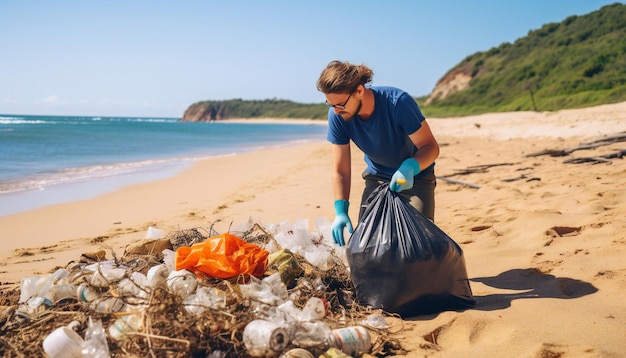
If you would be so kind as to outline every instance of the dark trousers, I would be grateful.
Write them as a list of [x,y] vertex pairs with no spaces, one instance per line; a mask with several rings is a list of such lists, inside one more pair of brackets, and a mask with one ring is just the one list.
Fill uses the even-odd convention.
[[[415,178],[413,188],[399,192],[400,196],[408,200],[410,204],[432,221],[434,221],[435,202],[434,197],[434,192],[436,184],[436,177],[433,171],[429,173],[423,173],[419,176]],[[359,223],[367,206],[367,199],[373,191],[383,183],[389,183],[389,179],[372,174],[367,172],[363,172],[362,176],[365,181],[365,187],[362,196],[359,214]]]

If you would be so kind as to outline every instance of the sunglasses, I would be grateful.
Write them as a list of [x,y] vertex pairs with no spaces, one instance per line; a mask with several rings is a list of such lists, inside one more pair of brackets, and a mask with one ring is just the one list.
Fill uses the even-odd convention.
[[345,109],[347,104],[351,97],[352,93],[351,93],[344,103],[332,105],[327,102],[329,101],[325,101],[325,102],[328,107],[340,110],[344,110]]

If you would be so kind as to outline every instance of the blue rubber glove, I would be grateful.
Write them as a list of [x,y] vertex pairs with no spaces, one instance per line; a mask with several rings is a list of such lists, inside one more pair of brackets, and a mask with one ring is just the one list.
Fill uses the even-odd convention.
[[398,192],[412,188],[414,183],[414,176],[420,173],[421,170],[420,165],[414,158],[409,158],[405,160],[394,174],[391,179],[389,187],[391,191]]
[[334,242],[340,246],[345,246],[344,235],[344,228],[347,227],[349,233],[353,233],[353,228],[352,224],[348,215],[348,210],[349,204],[348,200],[339,199],[334,202],[335,213],[336,215],[333,223],[331,229],[332,235]]

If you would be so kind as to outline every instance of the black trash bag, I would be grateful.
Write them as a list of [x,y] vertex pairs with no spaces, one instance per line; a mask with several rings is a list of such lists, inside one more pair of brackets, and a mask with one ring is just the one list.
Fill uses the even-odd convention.
[[431,221],[396,193],[391,191],[388,184],[381,184],[369,197],[367,206],[347,245],[346,252],[351,276],[359,303],[399,314],[404,317],[441,312],[441,311],[464,309],[475,305],[466,270],[463,252],[456,242]]

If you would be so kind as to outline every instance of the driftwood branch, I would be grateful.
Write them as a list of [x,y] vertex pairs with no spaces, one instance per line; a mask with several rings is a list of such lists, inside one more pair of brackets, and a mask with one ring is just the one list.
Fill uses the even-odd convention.
[[546,149],[541,151],[527,154],[525,157],[536,157],[546,155],[553,157],[567,156],[568,155],[572,152],[578,149],[566,149],[562,150],[550,149]]
[[610,163],[610,159],[618,158],[621,159],[626,155],[626,150],[620,150],[613,153],[602,155],[590,157],[574,158],[565,160],[564,163],[572,164],[589,163],[597,164],[604,163]]
[[501,181],[506,182],[511,182],[521,180],[526,180],[526,182],[535,181],[539,181],[542,179],[538,177],[530,177],[525,174],[521,174],[520,176],[513,178],[501,179]]
[[617,134],[589,142],[582,142],[579,146],[571,148],[565,149],[548,149],[537,152],[527,154],[526,157],[535,157],[545,155],[549,155],[553,157],[566,156],[576,151],[581,150],[597,148],[598,147],[626,141],[626,132],[622,132]]
[[476,184],[464,181],[451,179],[449,178],[450,176],[465,175],[477,173],[486,173],[489,168],[500,166],[508,166],[513,165],[518,163],[495,163],[493,164],[487,164],[471,166],[461,170],[457,170],[455,173],[445,176],[437,176],[437,180],[438,179],[454,184],[457,184],[466,186],[477,189],[481,188],[481,186]]
[[477,189],[481,188],[481,186],[479,185],[464,181],[456,180],[452,179],[442,176],[437,176],[437,179],[445,181],[453,184],[457,184],[466,186]]
[[508,166],[518,164],[516,163],[496,163],[494,164],[488,164],[471,166],[466,168],[467,169],[458,170],[454,173],[446,176],[448,176],[465,175],[477,173],[485,173],[487,172],[489,168],[500,166]]
[[582,145],[592,145],[596,146],[612,144],[613,143],[622,142],[626,141],[626,132],[623,132],[603,138],[590,142],[584,142],[580,144]]
[[[554,157],[563,156],[567,156],[573,152],[579,150],[590,149],[615,143],[626,141],[626,132],[622,132],[617,134],[589,142],[581,142],[579,146],[567,149],[548,149],[533,153],[527,154],[526,157],[535,157],[543,155],[549,155]],[[500,166],[508,166],[517,164],[519,163],[496,163],[494,164],[488,164],[472,166],[466,168],[455,172],[446,176],[437,176],[437,179],[445,181],[454,184],[462,185],[477,189],[481,188],[480,185],[460,180],[450,179],[451,176],[474,174],[475,173],[486,173],[489,168]],[[609,154],[583,158],[575,158],[566,160],[562,163],[572,163],[577,164],[590,162],[594,164],[603,163],[610,163],[609,159],[618,158],[623,158],[626,154],[626,150],[622,150]],[[529,177],[528,174],[523,174],[514,178],[501,179],[505,182],[511,182],[519,180],[534,181],[541,181],[540,177]]]

